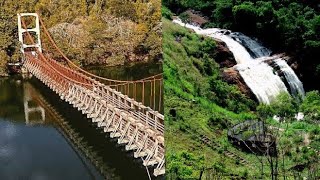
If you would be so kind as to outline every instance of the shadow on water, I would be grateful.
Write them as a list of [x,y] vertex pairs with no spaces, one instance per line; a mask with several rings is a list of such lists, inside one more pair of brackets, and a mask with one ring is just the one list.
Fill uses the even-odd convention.
[[[114,139],[110,139],[108,134],[104,133],[93,123],[70,105],[59,99],[58,96],[39,81],[34,78],[27,81],[16,77],[14,78],[0,79],[0,179],[98,179],[148,179],[147,173],[141,162],[133,157],[133,153],[126,152],[123,147],[119,146]],[[26,107],[32,110],[29,115],[25,116]],[[154,172],[150,169],[150,173]]]

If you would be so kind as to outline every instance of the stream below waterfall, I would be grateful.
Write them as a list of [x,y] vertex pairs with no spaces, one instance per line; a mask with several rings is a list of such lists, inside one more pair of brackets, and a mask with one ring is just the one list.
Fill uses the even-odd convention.
[[172,22],[193,30],[198,34],[214,38],[224,42],[233,54],[237,64],[233,68],[238,71],[246,84],[254,94],[260,103],[270,104],[281,92],[289,93],[294,96],[298,96],[299,95],[304,96],[305,92],[302,83],[287,62],[278,55],[271,56],[272,52],[271,50],[263,46],[260,42],[241,33],[223,29],[215,28],[203,29],[195,25],[183,23],[180,19],[176,19]]

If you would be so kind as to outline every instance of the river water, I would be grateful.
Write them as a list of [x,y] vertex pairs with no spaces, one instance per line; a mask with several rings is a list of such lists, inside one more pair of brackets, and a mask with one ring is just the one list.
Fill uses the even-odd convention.
[[[139,160],[133,158],[133,153],[129,153],[125,151],[123,146],[119,146],[114,139],[110,139],[108,134],[104,133],[78,111],[70,105],[59,99],[57,95],[35,78],[23,78],[19,76],[0,79],[0,179],[10,180],[23,179],[38,179],[51,180],[63,179],[70,180],[74,179],[78,180],[97,179],[136,179],[140,180],[149,179],[145,168]],[[142,78],[162,71],[160,65],[144,64],[139,65],[113,68],[97,68],[90,67],[91,70],[96,70],[110,78],[129,78],[131,73],[134,74],[134,78]],[[154,172],[150,169],[151,174]]]

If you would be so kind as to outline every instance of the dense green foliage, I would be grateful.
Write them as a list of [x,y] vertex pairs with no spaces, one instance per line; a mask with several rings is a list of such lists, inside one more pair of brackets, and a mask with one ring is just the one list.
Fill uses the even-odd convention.
[[[49,0],[22,0],[18,2],[14,0],[0,1],[0,65],[7,61],[17,61],[20,59],[17,29],[17,13],[22,12],[39,12],[51,34],[58,45],[69,58],[82,64],[122,64],[129,61],[135,61],[161,58],[161,2],[157,0],[137,1],[129,0],[125,1],[109,0],[57,0],[53,1]],[[42,33],[43,46],[45,50],[51,49],[51,53],[53,47],[49,45],[48,41]],[[58,57],[56,53],[53,55]]]
[[[320,150],[320,146],[315,145],[319,143],[320,133],[319,119],[320,105],[320,96],[319,91],[309,91],[306,95],[302,101],[300,102],[293,98],[289,95],[285,93],[279,95],[277,99],[269,105],[260,104],[257,108],[257,112],[263,120],[268,119],[268,124],[275,126],[279,126],[285,129],[286,132],[283,134],[286,136],[290,136],[293,138],[300,133],[309,133],[312,137],[317,138],[310,142],[312,147],[318,151]],[[304,114],[303,121],[297,121],[296,116],[299,112]],[[278,116],[280,123],[274,121],[273,118],[274,115]]]
[[320,81],[320,63],[319,59],[320,53],[320,10],[319,1],[277,0],[260,1],[256,0],[201,0],[197,1],[189,0],[164,0],[164,5],[168,7],[174,12],[179,14],[190,8],[201,11],[206,16],[210,19],[209,23],[204,26],[209,27],[213,26],[242,32],[248,35],[256,37],[269,46],[275,51],[282,52],[286,52],[294,56],[299,62],[301,70],[304,75],[303,80],[307,88],[320,88],[320,86],[308,80],[317,77]]
[[310,91],[312,92],[308,92],[303,102],[300,107],[300,111],[304,113],[307,117],[309,119],[320,119],[320,95],[318,91]]
[[[290,177],[288,170],[292,172],[294,177],[307,176],[311,179],[316,179],[320,176],[319,167],[319,157],[320,127],[317,115],[320,109],[320,103],[319,105],[320,97],[318,91],[312,91],[307,93],[302,102],[297,101],[287,94],[280,94],[276,101],[273,102],[269,105],[264,105],[262,104],[257,107],[259,114],[264,114],[264,120],[268,119],[266,123],[270,132],[276,137],[278,156],[281,161],[286,162],[281,164],[279,169],[278,169],[280,176],[285,176],[285,172]],[[304,112],[304,116],[302,120],[298,120],[294,117],[300,112]],[[279,121],[273,120],[273,115],[277,115],[279,117]],[[268,111],[268,115],[263,113]],[[301,168],[294,169],[299,166]],[[303,173],[309,173],[307,175]]]

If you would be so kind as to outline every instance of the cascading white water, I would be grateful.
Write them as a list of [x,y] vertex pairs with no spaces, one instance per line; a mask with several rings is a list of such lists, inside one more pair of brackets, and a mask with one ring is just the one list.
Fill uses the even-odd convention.
[[[278,75],[274,72],[273,68],[262,60],[270,56],[271,52],[268,48],[262,46],[261,44],[247,36],[246,36],[241,33],[234,33],[228,30],[221,29],[217,28],[203,29],[197,26],[192,25],[183,23],[180,19],[174,19],[173,22],[190,29],[193,29],[197,34],[204,35],[220,40],[226,43],[226,44],[229,49],[233,54],[237,63],[235,68],[239,73],[244,80],[247,85],[255,95],[261,103],[269,104],[273,100],[282,92],[289,93],[284,83]],[[287,81],[290,87],[290,91],[294,94],[292,95],[299,94],[304,95],[303,85],[299,79],[290,67],[284,60],[280,59],[275,61],[277,65],[284,74]]]
[[239,43],[238,43],[228,36],[223,34],[221,30],[220,31],[216,31],[216,29],[206,29],[202,34],[206,35],[213,38],[218,39],[226,43],[229,49],[233,54],[238,65],[239,64],[246,63],[249,61],[253,60],[247,50]]
[[275,60],[274,61],[283,73],[290,87],[290,90],[291,94],[296,95],[302,95],[302,97],[305,93],[302,82],[301,82],[292,69],[283,59],[280,58]]
[[239,73],[244,80],[247,85],[255,95],[259,101],[268,104],[281,92],[288,92],[286,87],[278,75],[273,73],[273,68],[268,65],[268,64],[261,61],[253,61],[253,62],[241,64],[236,65],[235,68]]
[[174,19],[173,22],[180,25],[193,30],[198,34],[203,35],[209,36],[213,38],[221,40],[221,41],[225,42],[229,49],[234,55],[235,59],[238,64],[247,62],[248,60],[252,60],[251,56],[241,44],[235,41],[230,37],[223,34],[229,31],[228,30],[218,29],[220,28],[201,29],[200,27],[189,24],[187,24],[183,23],[180,19]]
[[252,57],[253,58],[257,58],[270,56],[271,54],[271,50],[263,46],[258,42],[243,34],[238,32],[232,32],[234,33],[230,33],[230,35],[232,38],[238,42],[247,49]]

